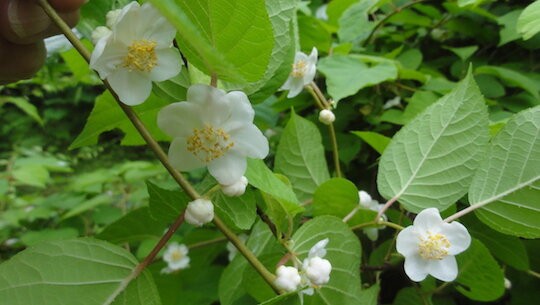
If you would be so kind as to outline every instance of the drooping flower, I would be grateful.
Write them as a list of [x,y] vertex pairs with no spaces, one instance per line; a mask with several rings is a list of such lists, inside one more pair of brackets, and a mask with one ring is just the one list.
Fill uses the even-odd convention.
[[296,52],[294,63],[292,67],[292,70],[286,82],[282,86],[279,90],[289,90],[287,97],[290,98],[297,96],[302,90],[304,86],[310,84],[313,80],[315,76],[318,53],[317,49],[314,46],[311,53],[309,56],[301,52]]
[[242,176],[238,181],[232,184],[228,185],[221,185],[222,192],[226,195],[231,197],[235,197],[240,196],[244,194],[247,186],[248,184],[248,179],[244,176]]
[[295,291],[301,283],[301,278],[298,269],[294,267],[281,265],[277,268],[276,273],[276,279],[273,281],[277,288],[284,290],[288,292]]
[[188,255],[189,251],[186,245],[173,242],[167,248],[163,256],[163,260],[168,264],[167,267],[161,270],[161,273],[171,273],[178,270],[184,269],[189,267],[190,259]]
[[[318,287],[327,283],[330,279],[330,275],[332,268],[331,263],[327,260],[323,258],[327,253],[326,249],[329,239],[327,238],[316,243],[310,250],[307,258],[303,261],[302,268],[308,280],[311,287]],[[310,294],[312,292],[308,289],[306,294]]]
[[420,212],[414,220],[413,225],[402,230],[398,235],[396,243],[396,250],[405,257],[404,269],[410,279],[417,282],[424,280],[428,274],[442,281],[453,281],[457,276],[458,272],[458,268],[455,256],[468,248],[471,242],[471,238],[466,228],[461,224],[457,222],[446,223],[442,219],[437,208],[429,208]]
[[[379,204],[378,200],[373,200],[371,196],[365,191],[361,190],[359,193],[360,202],[359,203],[361,207],[377,212],[379,212],[385,204]],[[370,240],[374,241],[378,239],[378,231],[385,228],[383,227],[372,227],[370,228],[366,228],[362,230]],[[386,221],[386,215],[381,216],[384,221]]]
[[319,121],[324,124],[327,125],[329,125],[335,121],[335,116],[333,112],[331,110],[327,109],[324,109],[319,112]]
[[254,111],[247,97],[243,92],[237,91],[226,93],[222,90],[209,86],[200,84],[191,86],[187,93],[187,101],[174,103],[163,108],[158,114],[158,126],[167,134],[173,138],[168,154],[171,164],[180,171],[188,171],[207,166],[210,173],[221,185],[230,185],[239,181],[246,171],[247,165],[246,157],[261,159],[265,158],[269,151],[268,141],[261,132],[253,123]]
[[101,78],[108,81],[123,103],[130,105],[136,105],[144,102],[150,96],[153,81],[158,82],[172,78],[180,72],[182,60],[178,51],[171,45],[177,31],[150,3],[146,3],[141,6],[136,2],[131,2],[119,11],[108,14],[108,23],[111,27],[112,33],[104,36],[97,42],[90,61],[90,67],[98,72]]
[[199,227],[203,225],[212,221],[214,217],[214,209],[213,205],[211,201],[206,199],[197,199],[190,202],[187,207],[185,213],[185,218],[186,222]]

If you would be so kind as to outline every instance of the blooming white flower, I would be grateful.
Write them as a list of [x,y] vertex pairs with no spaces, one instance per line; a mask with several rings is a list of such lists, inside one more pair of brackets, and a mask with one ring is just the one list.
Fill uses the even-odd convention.
[[[228,260],[231,261],[232,261],[237,254],[238,252],[237,248],[230,242],[228,242],[226,246],[226,248],[228,251]],[[244,244],[247,240],[248,236],[245,234],[241,234],[237,236]]]
[[110,21],[112,33],[103,37],[97,42],[90,61],[90,67],[98,72],[101,78],[107,80],[122,102],[129,105],[136,105],[144,102],[151,93],[152,81],[160,82],[171,78],[180,73],[182,60],[178,51],[171,45],[177,31],[150,3],[146,3],[141,6],[136,2],[132,2],[123,8],[117,16],[108,18],[115,21]]
[[[360,202],[359,203],[361,207],[377,212],[379,212],[384,206],[384,204],[379,204],[378,200],[373,200],[371,196],[365,191],[361,190],[359,193]],[[363,231],[370,240],[374,241],[378,239],[378,231],[386,227],[373,227],[369,228],[362,229]],[[381,216],[384,221],[386,221],[386,215]]]
[[288,292],[295,291],[300,284],[301,280],[298,269],[294,267],[286,266],[282,266],[277,267],[276,274],[276,279],[273,281],[277,288],[284,290]]
[[313,80],[315,76],[318,53],[317,49],[314,46],[311,53],[309,56],[301,52],[296,52],[294,63],[292,67],[292,70],[286,82],[282,86],[279,90],[289,90],[287,97],[290,98],[297,96],[302,90],[304,86],[310,84]]
[[206,199],[197,199],[190,202],[187,207],[185,213],[185,218],[186,222],[199,227],[207,223],[212,221],[214,217],[214,208],[212,202]]
[[221,185],[222,192],[226,195],[231,197],[240,196],[244,194],[247,186],[248,184],[248,179],[244,176],[242,176],[239,180],[232,184],[228,185]]
[[327,109],[324,109],[319,112],[319,121],[324,124],[327,125],[329,125],[335,121],[335,116],[333,112],[331,110]]
[[168,263],[167,267],[161,270],[161,273],[170,273],[179,270],[184,269],[189,267],[190,259],[188,255],[189,251],[186,245],[173,242],[167,248],[163,256],[163,260]]
[[262,159],[266,157],[269,151],[268,141],[257,127],[252,123],[254,118],[254,111],[247,97],[243,92],[237,91],[226,93],[222,90],[206,85],[193,85],[187,91],[187,102],[177,102],[164,107],[158,114],[158,125],[162,130],[173,138],[168,154],[171,164],[176,168],[182,171],[189,171],[201,167],[208,166],[209,173],[222,185],[230,185],[239,181],[246,171],[247,165],[246,157]]
[[471,238],[466,228],[461,224],[457,222],[447,223],[442,220],[438,210],[435,208],[429,208],[420,212],[414,220],[413,225],[402,230],[398,235],[396,243],[396,250],[405,257],[405,261],[404,265],[405,271],[411,280],[418,282],[424,280],[428,274],[442,281],[452,281],[457,277],[458,271],[457,263],[454,256],[462,252],[468,248],[471,242]]

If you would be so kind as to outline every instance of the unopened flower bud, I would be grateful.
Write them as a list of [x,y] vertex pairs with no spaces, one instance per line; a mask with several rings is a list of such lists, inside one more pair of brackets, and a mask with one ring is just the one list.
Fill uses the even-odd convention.
[[512,283],[509,279],[505,277],[504,280],[504,285],[505,289],[507,289],[508,290],[512,288]]
[[370,203],[372,201],[372,197],[366,192],[362,190],[358,192],[360,200],[360,202],[362,205],[366,205]]
[[244,176],[242,176],[238,181],[230,185],[221,185],[222,192],[226,195],[231,197],[240,196],[244,194],[247,186],[248,184],[248,179]]
[[115,25],[118,18],[121,13],[122,9],[116,9],[109,11],[106,15],[106,23],[109,28],[111,28]]
[[332,268],[331,264],[328,260],[316,256],[308,259],[304,263],[304,269],[308,278],[312,284],[319,286],[326,284],[329,281]]
[[107,36],[111,34],[111,30],[107,27],[103,26],[99,26],[95,28],[91,35],[91,38],[94,44],[98,44],[96,43],[102,38]]
[[207,223],[212,221],[214,217],[214,208],[212,202],[208,200],[204,199],[198,199],[189,203],[186,210],[185,214],[185,218],[186,222],[199,227]]
[[295,291],[301,283],[301,278],[297,268],[293,267],[283,266],[283,265],[278,267],[276,271],[277,276],[274,282],[277,288],[284,290],[288,292]]
[[329,125],[335,121],[335,117],[334,113],[330,110],[326,109],[322,110],[321,110],[319,114],[319,121],[324,124],[327,125]]

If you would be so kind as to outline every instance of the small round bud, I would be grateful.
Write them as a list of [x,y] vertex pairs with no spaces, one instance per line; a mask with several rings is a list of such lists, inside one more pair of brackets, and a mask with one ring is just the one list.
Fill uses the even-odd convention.
[[94,44],[98,44],[96,43],[102,38],[107,36],[111,34],[111,30],[107,27],[103,26],[99,26],[95,28],[91,35],[91,38]]
[[106,16],[106,23],[109,28],[113,28],[113,27],[116,23],[120,14],[121,14],[122,10],[123,9],[115,9],[117,10],[112,10],[107,13]]
[[360,204],[365,205],[365,206],[369,204],[372,200],[372,197],[366,192],[362,190],[358,192],[360,200]]
[[326,109],[322,110],[321,110],[319,114],[319,121],[324,124],[329,125],[335,121],[335,117],[334,113],[330,110]]
[[295,291],[301,283],[301,278],[298,271],[295,267],[281,266],[277,267],[279,268],[276,271],[276,278],[274,284],[280,289],[284,290],[288,292]]
[[198,199],[189,203],[186,210],[185,215],[185,219],[188,223],[199,227],[207,223],[212,221],[214,217],[214,208],[212,202],[208,200],[204,199]]
[[247,186],[248,184],[248,179],[244,176],[242,176],[238,181],[230,185],[221,185],[222,192],[226,195],[231,197],[240,196],[244,194]]
[[512,288],[512,283],[509,279],[505,277],[504,280],[504,285],[505,289],[507,289],[508,290]]
[[304,263],[304,267],[306,275],[312,284],[319,286],[326,284],[330,278],[330,273],[332,268],[331,264],[328,260],[315,256],[316,257],[308,258]]

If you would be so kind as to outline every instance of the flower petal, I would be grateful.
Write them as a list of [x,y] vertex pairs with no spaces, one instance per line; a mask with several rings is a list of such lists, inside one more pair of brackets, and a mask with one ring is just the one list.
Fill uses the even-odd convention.
[[269,151],[269,147],[268,140],[256,126],[252,124],[249,124],[228,132],[234,142],[232,150],[238,152],[243,155],[248,157],[260,159],[264,159],[268,155]]
[[422,232],[430,231],[433,233],[439,233],[433,231],[437,229],[444,223],[440,215],[439,211],[435,208],[429,208],[423,210],[418,214],[414,220],[414,226]]
[[168,155],[170,163],[177,169],[181,171],[190,171],[199,168],[204,167],[206,164],[197,158],[192,153],[187,150],[187,143],[185,138],[179,138],[174,139],[171,144],[169,150]]
[[144,38],[153,41],[157,42],[157,48],[166,48],[170,46],[176,34],[176,30],[172,24],[155,8],[151,4],[147,2],[141,6],[141,18],[144,18],[147,26],[144,30]]
[[427,261],[422,259],[419,255],[413,255],[405,258],[404,268],[407,275],[410,279],[414,281],[419,282],[425,279],[428,274],[427,268]]
[[229,121],[234,121],[247,122],[252,123],[255,115],[255,112],[248,98],[244,92],[240,91],[233,91],[226,94],[226,98],[228,101],[230,106],[233,110],[229,119]]
[[173,138],[182,137],[186,138],[192,135],[195,128],[201,128],[203,124],[200,119],[201,114],[201,110],[199,106],[193,103],[185,102],[177,102],[166,106],[159,111],[157,118],[157,123],[160,129]]
[[457,264],[455,257],[450,255],[451,256],[447,256],[441,260],[430,260],[427,266],[429,274],[438,279],[447,282],[452,281],[456,279],[458,273],[458,269]]
[[304,87],[304,83],[302,78],[296,78],[292,77],[291,80],[290,85],[290,89],[288,95],[287,93],[287,98],[292,98],[296,96],[302,91]]
[[179,53],[176,49],[172,48],[168,48],[166,49],[160,49],[156,50],[157,61],[157,65],[150,71],[150,79],[157,82],[164,81],[174,77],[180,73],[182,65],[182,61],[181,57]]
[[122,102],[131,106],[143,103],[150,95],[152,87],[152,83],[148,76],[142,73],[135,71],[131,71],[121,68],[119,68],[109,75],[107,79],[112,87],[119,97]]
[[208,166],[208,169],[211,175],[221,184],[225,185],[229,185],[234,183],[240,179],[244,174],[246,170],[247,166],[247,162],[245,157],[240,155],[233,151],[230,151],[221,157],[212,161]]
[[449,241],[451,246],[448,250],[450,255],[455,255],[464,251],[470,246],[471,241],[471,237],[468,232],[465,226],[457,222],[453,222],[448,224],[444,223],[441,230],[441,234],[445,235]]
[[95,47],[90,62],[90,68],[96,70],[99,74],[100,78],[105,79],[109,76],[110,72],[111,73],[118,68],[116,67],[121,64],[123,60],[127,53],[127,47],[111,39],[110,35],[109,37],[105,38],[99,40]]
[[229,105],[228,99],[225,97],[226,93],[222,90],[210,86],[199,84],[189,86],[187,93],[187,101],[195,103],[199,105],[200,109],[204,109],[204,115],[203,122],[215,127],[222,126],[225,121],[231,116],[232,109]]
[[417,232],[413,226],[409,226],[399,232],[396,242],[396,250],[401,254],[406,257],[406,258],[410,256],[417,255],[419,251],[419,237]]

